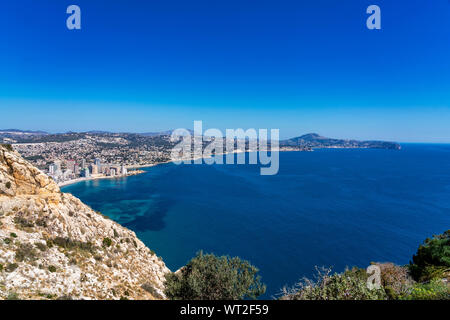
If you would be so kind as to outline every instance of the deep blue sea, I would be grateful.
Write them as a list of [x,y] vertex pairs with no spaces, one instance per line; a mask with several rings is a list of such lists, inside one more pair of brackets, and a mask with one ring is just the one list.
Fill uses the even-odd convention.
[[280,172],[274,176],[260,176],[258,165],[183,165],[165,164],[145,169],[145,174],[120,179],[88,181],[65,187],[62,191],[72,193],[94,209],[102,212],[121,224],[135,231],[140,238],[163,259],[169,268],[174,271],[185,264],[199,249],[221,255],[240,256],[258,267],[263,280],[268,286],[265,298],[271,298],[285,285],[292,285],[302,277],[314,275],[314,266],[331,266],[338,272],[349,266],[367,267],[372,261],[407,264],[424,238],[450,229],[450,145],[428,144],[403,144],[401,150],[339,149],[327,149],[310,152],[280,152]]

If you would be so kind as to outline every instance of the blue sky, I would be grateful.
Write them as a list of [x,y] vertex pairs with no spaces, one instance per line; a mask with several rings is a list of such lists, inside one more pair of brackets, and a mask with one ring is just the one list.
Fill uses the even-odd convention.
[[[290,137],[309,132],[317,132],[327,136],[346,138],[394,140],[404,142],[450,142],[450,0],[371,0],[259,1],[171,0],[158,1],[118,0],[114,1],[86,0],[59,1],[49,0],[2,1],[0,9],[0,128],[45,130],[52,132],[99,130],[145,132],[192,126],[194,120],[203,120],[205,127],[228,128],[279,128],[282,137]],[[82,30],[71,31],[66,28],[66,7],[72,4],[80,5],[82,13]],[[381,6],[382,30],[367,30],[365,9],[372,4]]]

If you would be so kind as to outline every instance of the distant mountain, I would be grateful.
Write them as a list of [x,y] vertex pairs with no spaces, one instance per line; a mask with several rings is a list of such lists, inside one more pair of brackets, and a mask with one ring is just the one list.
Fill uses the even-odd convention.
[[307,148],[370,148],[393,149],[401,149],[400,144],[394,142],[378,141],[360,141],[356,140],[340,139],[328,138],[320,135],[316,133],[310,133],[301,136],[285,140],[280,141],[280,147],[291,147],[304,149]]
[[109,131],[93,130],[91,131],[89,131],[85,133],[92,134],[106,134],[110,133]]
[[[172,134],[174,130],[166,130],[168,131],[154,132],[139,133],[139,135],[150,137],[159,136],[163,136],[170,135]],[[186,131],[189,131],[192,136],[194,133],[194,131],[189,129]]]
[[10,134],[11,135],[46,135],[49,133],[42,131],[32,131],[28,130],[10,129],[0,129],[0,135]]
[[[32,143],[61,142],[74,141],[87,138],[97,137],[101,137],[109,139],[116,138],[122,138],[137,146],[146,145],[155,145],[166,144],[167,136],[170,136],[174,130],[170,130],[158,132],[132,133],[117,133],[102,131],[72,132],[52,134],[42,131],[28,131],[13,129],[0,130],[0,143]],[[280,141],[280,148],[283,149],[303,150],[307,151],[316,148],[368,148],[391,149],[401,149],[399,143],[383,141],[362,141],[347,139],[338,139],[325,137],[315,133],[309,133],[304,135],[297,137]],[[193,130],[188,130],[191,135],[193,135]]]
[[48,135],[48,133],[43,131],[28,131],[16,129],[0,129],[0,143],[15,143],[25,138],[34,137],[42,137]]

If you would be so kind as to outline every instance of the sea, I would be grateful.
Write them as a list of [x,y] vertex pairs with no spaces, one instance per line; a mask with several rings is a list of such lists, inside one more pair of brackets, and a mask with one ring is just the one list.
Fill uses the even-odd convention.
[[133,230],[142,241],[159,255],[173,272],[185,264],[200,250],[218,255],[239,256],[257,267],[267,290],[261,298],[271,299],[279,296],[283,287],[291,287],[305,277],[314,279],[316,268],[329,267],[339,273],[352,266],[366,268],[372,262],[391,262],[401,265],[408,264],[419,246],[426,238],[450,229],[450,144],[402,144],[402,150],[366,149],[318,149],[312,152],[280,152],[279,174],[271,176],[260,176],[260,165],[242,164],[230,165],[186,164],[178,165],[169,163],[147,168],[143,174],[124,178],[86,181],[63,187],[61,191],[71,193],[87,204],[124,226]]

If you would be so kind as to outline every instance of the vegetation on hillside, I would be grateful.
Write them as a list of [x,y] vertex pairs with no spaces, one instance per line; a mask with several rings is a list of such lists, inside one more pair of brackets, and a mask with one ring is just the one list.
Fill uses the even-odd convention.
[[[399,266],[392,263],[371,263],[379,268],[380,287],[368,287],[369,275],[365,269],[354,267],[342,273],[332,273],[331,268],[316,268],[317,274],[314,280],[305,278],[291,288],[283,288],[278,299],[285,300],[450,300],[450,286],[448,281],[450,277],[450,230],[425,240],[424,244],[420,245],[410,264],[405,266]],[[264,293],[266,288],[257,274],[259,270],[248,262],[237,257],[231,258],[227,256],[218,257],[213,254],[204,254],[200,251],[187,265],[175,273],[166,274],[166,287],[165,294],[169,299],[184,300],[233,300],[250,298],[254,299]]]
[[212,254],[205,254],[200,251],[188,264],[179,271],[175,273],[170,273],[166,275],[166,288],[165,293],[168,298],[176,300],[221,300],[254,299],[264,293],[266,289],[265,285],[261,283],[261,278],[257,274],[259,270],[248,262],[237,257],[221,256],[219,257]]
[[450,275],[450,230],[448,230],[442,234],[433,236],[433,238],[429,238],[418,248],[417,252],[413,257],[409,267],[412,275],[415,280],[420,282],[429,281],[435,278],[441,278]]
[[315,280],[305,278],[292,288],[283,288],[282,293],[281,300],[379,300],[388,298],[386,292],[381,288],[372,290],[367,287],[367,276],[359,269],[355,268],[348,270],[341,274],[336,273],[332,274],[331,268],[316,268],[317,274]]
[[392,263],[372,263],[380,269],[380,288],[369,289],[367,285],[368,275],[364,269],[355,267],[340,274],[336,273],[332,274],[330,269],[317,269],[317,275],[315,280],[305,278],[291,288],[283,288],[280,299],[287,300],[402,300],[450,300],[450,229],[442,234],[426,240],[418,249],[411,263],[406,266],[399,266]]

